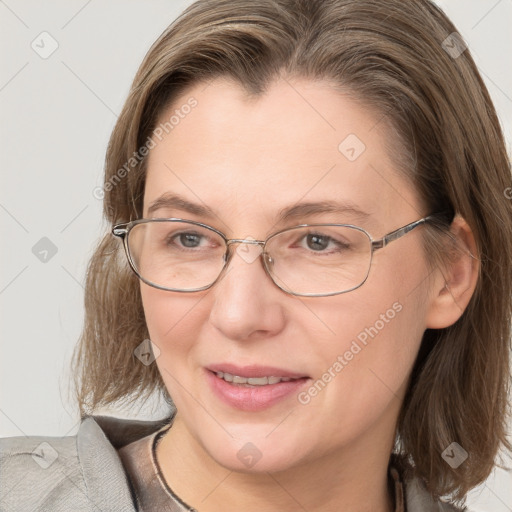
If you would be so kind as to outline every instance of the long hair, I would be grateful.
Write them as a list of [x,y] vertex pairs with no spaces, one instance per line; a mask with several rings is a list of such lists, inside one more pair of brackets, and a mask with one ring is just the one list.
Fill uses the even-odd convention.
[[[425,228],[424,247],[433,263],[443,258],[441,241],[455,212],[465,218],[475,235],[480,268],[476,291],[461,318],[449,328],[425,331],[397,426],[397,450],[413,464],[415,474],[424,480],[433,494],[463,499],[468,490],[485,480],[492,470],[500,445],[510,449],[505,435],[510,379],[510,346],[512,299],[512,203],[506,191],[512,191],[509,164],[500,124],[485,85],[464,42],[443,12],[427,0],[201,0],[190,6],[153,44],[139,69],[111,137],[106,156],[104,191],[104,214],[110,226],[141,217],[145,181],[147,144],[164,109],[190,85],[223,76],[232,78],[255,97],[264,94],[271,81],[282,75],[327,80],[362,104],[374,108],[393,129],[389,132],[401,147],[396,164],[415,187],[428,211],[451,211],[444,224]],[[156,365],[142,365],[133,352],[148,335],[137,277],[128,269],[120,242],[107,232],[95,251],[88,268],[85,298],[85,325],[74,355],[76,396],[82,417],[101,407],[144,399],[158,392],[172,405]],[[466,462],[454,471],[441,457],[443,450],[455,441],[470,454]]]

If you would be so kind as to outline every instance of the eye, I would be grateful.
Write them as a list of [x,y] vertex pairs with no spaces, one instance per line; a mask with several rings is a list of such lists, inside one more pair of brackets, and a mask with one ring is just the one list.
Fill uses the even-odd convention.
[[188,231],[186,232],[174,232],[169,233],[165,240],[166,245],[170,247],[187,248],[192,249],[202,247],[210,247],[215,245],[214,240],[210,239],[206,236],[202,234]]
[[308,234],[306,238],[308,248],[316,251],[319,250],[324,250],[328,246],[330,241],[330,237],[327,237],[322,235],[312,234]]
[[204,236],[193,233],[182,233],[171,237],[171,241],[174,241],[174,239],[178,239],[180,244],[185,247],[192,248],[199,246],[202,238]]
[[[312,251],[317,252],[339,252],[342,250],[349,248],[349,244],[335,239],[331,236],[319,233],[307,233],[302,239],[306,243],[306,248]],[[333,249],[330,251],[326,251],[328,248]]]

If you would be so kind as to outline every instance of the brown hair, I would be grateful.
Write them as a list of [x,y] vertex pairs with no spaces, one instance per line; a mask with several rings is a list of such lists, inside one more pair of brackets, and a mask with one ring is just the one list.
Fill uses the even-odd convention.
[[[450,37],[448,46],[463,49],[452,24],[433,2],[422,0],[199,0],[187,9],[152,46],[136,74],[131,90],[111,137],[106,156],[104,214],[110,224],[141,218],[146,158],[124,173],[119,172],[151,135],[164,108],[190,85],[222,76],[233,78],[255,97],[264,93],[271,80],[281,75],[328,80],[380,112],[393,127],[409,158],[408,176],[420,194],[428,212],[449,211],[448,217],[437,227],[426,229],[426,250],[437,260],[440,234],[448,230],[454,213],[460,213],[474,232],[481,267],[476,290],[462,317],[448,329],[426,330],[397,426],[397,449],[413,464],[415,473],[426,481],[432,495],[451,495],[458,500],[489,475],[500,446],[511,448],[506,439],[512,299],[512,202],[506,198],[511,182],[509,163],[499,122],[487,90],[467,49],[461,55],[451,54],[443,41]],[[76,394],[82,417],[102,406],[145,398],[158,391],[172,404],[156,366],[140,364],[133,351],[148,336],[137,278],[126,264],[121,244],[108,232],[100,242],[89,264],[85,300],[85,326],[74,358]],[[455,471],[440,456],[454,440],[468,452],[470,458]]]

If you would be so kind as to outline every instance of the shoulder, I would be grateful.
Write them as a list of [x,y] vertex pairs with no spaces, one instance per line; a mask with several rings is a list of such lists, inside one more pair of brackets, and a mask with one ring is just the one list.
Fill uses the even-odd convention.
[[446,502],[434,498],[427,489],[423,481],[416,477],[404,481],[406,508],[407,511],[429,512],[464,512],[468,510],[465,508],[460,508]]
[[2,509],[11,510],[17,510],[23,503],[23,509],[30,510],[50,510],[52,505],[56,505],[55,498],[60,495],[69,495],[78,501],[78,510],[90,510],[82,505],[86,495],[86,488],[81,472],[77,449],[76,436],[59,437],[29,436],[27,437],[15,437],[0,439],[0,471],[2,475],[2,485],[0,489],[0,502]]
[[392,456],[390,469],[394,479],[401,481],[403,494],[404,510],[411,512],[467,512],[467,508],[460,508],[455,505],[434,497],[423,480],[415,475],[413,467],[401,456],[394,454]]
[[114,446],[97,421],[98,417],[87,417],[81,421],[77,435],[60,437],[38,436],[13,437],[0,439],[0,472],[2,476],[2,484],[0,488],[0,509],[7,511],[21,510],[19,505],[23,504],[23,510],[62,512],[72,510],[77,512],[99,510],[134,511],[131,493],[123,466]]

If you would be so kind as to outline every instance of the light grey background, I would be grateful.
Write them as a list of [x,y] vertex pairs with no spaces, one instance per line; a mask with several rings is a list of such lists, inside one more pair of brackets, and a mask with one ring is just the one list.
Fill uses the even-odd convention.
[[[81,328],[84,272],[95,242],[106,227],[101,218],[101,204],[91,193],[102,181],[103,163],[107,141],[137,68],[150,45],[190,1],[94,0],[60,0],[50,3],[33,0],[0,0],[0,44],[2,59],[0,68],[1,148],[0,228],[1,238],[0,302],[2,355],[0,363],[0,436],[33,435],[68,435],[77,432],[79,418],[69,395],[69,360]],[[512,44],[512,0],[447,0],[439,2],[458,27],[478,64],[498,110],[509,144],[512,139],[512,71],[510,63]],[[498,469],[485,485],[472,493],[469,502],[472,511],[512,512],[512,474]],[[159,417],[159,403],[139,411],[124,411],[120,416]],[[42,237],[47,237],[58,250],[54,256],[50,250],[44,263],[34,254],[49,246]],[[51,49],[53,39],[58,45],[56,51],[44,60],[40,54]]]

